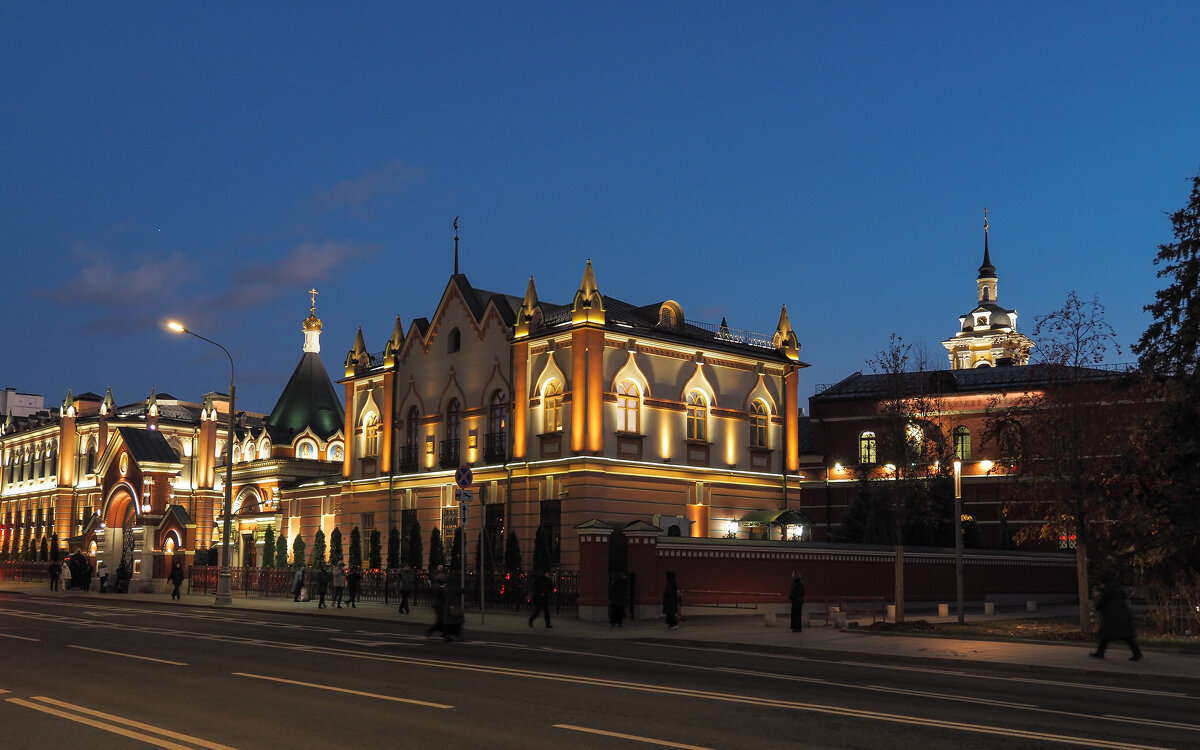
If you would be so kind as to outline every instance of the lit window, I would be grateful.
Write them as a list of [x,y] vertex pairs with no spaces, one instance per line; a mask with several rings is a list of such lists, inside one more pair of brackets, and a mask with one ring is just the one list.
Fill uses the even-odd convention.
[[924,441],[924,436],[921,426],[911,423],[905,427],[905,438],[907,453],[910,461],[915,461],[921,454]]
[[547,433],[560,431],[562,427],[562,412],[563,386],[556,379],[548,383],[544,392],[543,415],[544,422],[543,427],[543,432]]
[[629,380],[623,380],[617,386],[617,430],[621,432],[638,433],[640,429],[640,393],[636,384]]
[[371,457],[378,455],[379,445],[379,422],[378,415],[373,412],[369,412],[364,420],[364,456]]
[[759,400],[751,404],[750,417],[750,429],[751,447],[758,448],[767,448],[767,410],[763,401]]
[[955,458],[961,460],[970,460],[971,456],[971,448],[970,433],[967,427],[959,425],[955,428],[953,434]]
[[505,392],[498,390],[492,395],[489,413],[489,427],[488,432],[494,435],[504,433],[506,425],[507,405]]
[[877,440],[874,431],[866,431],[861,434],[859,440],[860,463],[868,465],[877,463]]
[[696,390],[688,394],[686,418],[686,436],[687,440],[707,441],[707,402],[705,396]]
[[1022,451],[1022,434],[1020,425],[1012,420],[1003,424],[999,431],[999,445],[1003,461],[1012,466],[1020,459]]

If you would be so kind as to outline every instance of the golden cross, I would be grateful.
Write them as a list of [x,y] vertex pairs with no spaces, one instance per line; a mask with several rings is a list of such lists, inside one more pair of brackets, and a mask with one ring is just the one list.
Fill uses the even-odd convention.
[[311,306],[310,310],[311,314],[315,316],[315,298],[318,293],[314,288],[309,290],[311,297]]

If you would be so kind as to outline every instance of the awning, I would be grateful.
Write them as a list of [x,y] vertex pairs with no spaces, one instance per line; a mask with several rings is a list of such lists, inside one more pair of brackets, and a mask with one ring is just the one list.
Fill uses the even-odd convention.
[[795,510],[767,510],[763,511],[752,511],[746,514],[738,523],[743,527],[774,526],[772,525],[785,526],[794,525],[809,526],[813,525],[812,519],[802,512]]

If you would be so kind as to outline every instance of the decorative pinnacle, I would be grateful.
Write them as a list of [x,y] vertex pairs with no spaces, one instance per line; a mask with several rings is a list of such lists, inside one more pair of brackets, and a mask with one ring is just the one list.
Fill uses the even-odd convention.
[[315,317],[315,298],[318,293],[314,288],[309,290],[311,297],[310,314]]

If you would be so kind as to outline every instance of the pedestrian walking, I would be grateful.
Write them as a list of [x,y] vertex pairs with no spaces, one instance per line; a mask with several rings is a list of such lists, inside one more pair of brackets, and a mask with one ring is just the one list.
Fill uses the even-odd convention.
[[339,562],[332,572],[332,578],[333,600],[337,608],[342,608],[342,600],[347,578],[344,563]]
[[96,568],[96,575],[99,582],[99,593],[106,593],[108,576],[107,567],[102,560]]
[[609,590],[609,619],[611,627],[622,627],[625,614],[626,603],[628,599],[628,578],[626,573],[618,573],[613,575]]
[[447,581],[444,566],[438,565],[431,579],[433,602],[436,620],[427,630],[426,637],[430,637],[436,632],[445,633],[445,617],[446,589]]
[[550,595],[553,588],[549,571],[545,571],[535,576],[532,586],[532,599],[534,606],[533,612],[528,620],[529,627],[533,627],[534,622],[539,612],[543,612],[545,628],[552,628],[549,605]]
[[793,571],[793,575],[788,597],[791,603],[790,622],[790,627],[793,632],[802,632],[802,620],[804,601],[806,590],[805,585],[799,571]]
[[325,608],[325,597],[329,587],[331,579],[330,572],[323,563],[319,563],[312,577],[312,584],[311,582],[312,593],[318,595],[318,608]]
[[172,600],[181,600],[180,587],[184,579],[184,572],[181,562],[175,562],[169,575],[168,580],[172,585],[172,589],[171,596]]
[[48,571],[50,579],[50,590],[55,591],[59,590],[59,583],[62,570],[62,564],[58,561],[52,561],[48,567]]
[[1142,659],[1142,653],[1136,640],[1132,612],[1125,592],[1114,574],[1104,576],[1102,588],[1096,603],[1096,609],[1100,614],[1101,622],[1098,634],[1099,642],[1095,652],[1091,652],[1090,656],[1103,659],[1109,642],[1115,640],[1124,640],[1129,646],[1132,652],[1131,661],[1138,661]]
[[359,593],[362,574],[361,570],[355,565],[346,575],[348,597],[347,602],[348,606],[356,608],[356,603]]
[[663,610],[668,628],[672,630],[678,629],[678,618],[681,607],[681,599],[674,571],[666,571],[666,584],[663,594]]
[[415,584],[416,578],[415,573],[407,563],[402,568],[399,575],[399,590],[400,596],[399,613],[404,614],[410,614],[409,599],[415,588]]
[[444,605],[445,610],[442,617],[443,625],[443,639],[448,642],[454,640],[461,640],[461,632],[465,619],[462,598],[462,588],[456,577],[450,575],[445,586]]
[[306,574],[306,570],[305,566],[301,565],[294,574],[292,584],[292,591],[295,602],[299,602],[303,591],[304,583]]

